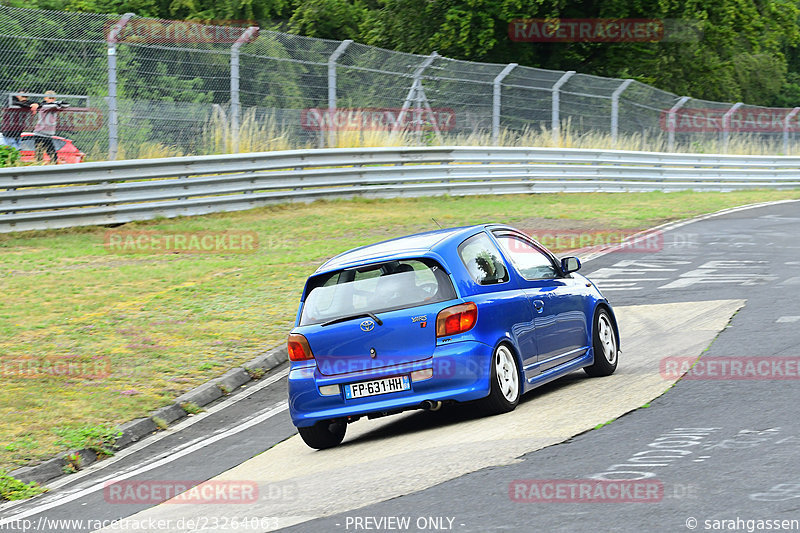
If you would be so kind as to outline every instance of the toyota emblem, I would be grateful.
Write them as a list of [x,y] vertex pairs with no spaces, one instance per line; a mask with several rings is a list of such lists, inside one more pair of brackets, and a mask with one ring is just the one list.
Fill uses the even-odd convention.
[[361,321],[360,328],[362,331],[368,332],[374,329],[376,323],[372,320],[366,320],[362,322]]

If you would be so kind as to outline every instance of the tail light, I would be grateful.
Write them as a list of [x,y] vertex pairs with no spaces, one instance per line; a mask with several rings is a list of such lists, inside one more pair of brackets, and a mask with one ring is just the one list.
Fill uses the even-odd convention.
[[477,308],[476,304],[471,302],[446,308],[438,313],[436,321],[436,333],[437,337],[445,337],[465,332],[473,328],[477,319]]
[[314,357],[308,342],[304,336],[300,334],[290,334],[288,340],[288,353],[290,361],[298,361],[313,360]]

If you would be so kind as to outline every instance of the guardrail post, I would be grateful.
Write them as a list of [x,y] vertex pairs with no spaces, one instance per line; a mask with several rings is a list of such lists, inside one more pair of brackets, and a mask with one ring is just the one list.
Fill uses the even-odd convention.
[[126,13],[120,19],[109,31],[106,39],[107,43],[108,73],[108,96],[107,100],[108,108],[108,133],[109,139],[108,153],[109,160],[115,160],[118,153],[118,120],[117,97],[117,44],[119,35],[131,18],[135,16],[134,13]]
[[729,139],[730,118],[734,112],[744,104],[741,102],[737,102],[723,115],[722,120],[723,148],[725,152],[727,152]]
[[492,121],[492,136],[493,144],[497,145],[499,137],[500,116],[501,108],[501,81],[519,64],[515,63],[510,63],[493,79],[493,98]]
[[677,111],[684,106],[684,104],[691,98],[687,96],[682,96],[676,104],[672,106],[668,112],[667,122],[668,134],[668,152],[674,152],[675,136],[675,129],[676,123],[675,116]]
[[792,118],[796,116],[799,111],[800,113],[800,107],[794,107],[787,115],[784,120],[783,137],[783,143],[784,155],[788,155],[789,149],[789,134],[790,122]]
[[240,48],[246,43],[251,41],[258,33],[260,27],[252,26],[247,28],[231,46],[230,83],[231,119],[231,153],[239,153],[239,138],[241,106],[240,101],[240,87],[239,83],[240,79]]
[[630,79],[626,79],[612,94],[611,101],[611,131],[612,143],[616,143],[618,135],[618,125],[619,103],[619,99],[621,95],[634,80]]
[[560,107],[560,97],[559,93],[561,86],[565,84],[576,72],[574,71],[566,71],[552,87],[552,108],[551,125],[553,142],[558,145],[560,138]]
[[334,126],[334,117],[337,107],[337,79],[336,62],[340,56],[344,53],[346,49],[354,41],[349,39],[341,42],[328,59],[328,104],[329,122],[332,126],[329,132],[328,146],[332,148],[336,146],[336,132]]
[[[180,180],[186,180],[188,179],[188,175],[181,175],[177,177]],[[188,198],[188,196],[181,196],[177,198],[180,201],[186,201]],[[184,186],[184,189],[188,189],[188,186]]]

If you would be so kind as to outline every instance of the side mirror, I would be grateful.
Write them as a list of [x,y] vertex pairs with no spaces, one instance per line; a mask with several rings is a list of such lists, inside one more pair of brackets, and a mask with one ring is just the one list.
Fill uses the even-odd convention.
[[561,260],[561,268],[563,273],[567,274],[578,271],[581,267],[581,263],[577,257],[566,257]]

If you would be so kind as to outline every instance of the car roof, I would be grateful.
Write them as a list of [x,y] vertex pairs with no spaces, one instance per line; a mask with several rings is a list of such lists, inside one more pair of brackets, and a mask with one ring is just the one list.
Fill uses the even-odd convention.
[[413,256],[424,256],[431,252],[436,252],[454,244],[460,244],[466,237],[484,230],[488,227],[508,227],[496,224],[482,224],[476,225],[442,229],[405,236],[349,250],[332,258],[319,267],[315,274],[323,273],[350,267],[360,264],[371,263],[406,258]]

